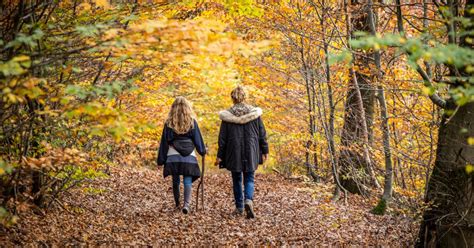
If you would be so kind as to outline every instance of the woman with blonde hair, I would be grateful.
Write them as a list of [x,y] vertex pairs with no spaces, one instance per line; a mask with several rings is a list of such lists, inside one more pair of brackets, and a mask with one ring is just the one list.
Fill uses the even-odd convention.
[[173,192],[176,208],[180,208],[180,176],[183,176],[184,190],[184,203],[182,211],[185,214],[189,213],[190,209],[191,194],[192,188],[192,182],[201,177],[195,150],[202,156],[206,155],[206,150],[200,130],[190,103],[182,96],[176,98],[172,105],[163,130],[158,154],[157,163],[159,166],[164,165],[163,177],[172,176]]

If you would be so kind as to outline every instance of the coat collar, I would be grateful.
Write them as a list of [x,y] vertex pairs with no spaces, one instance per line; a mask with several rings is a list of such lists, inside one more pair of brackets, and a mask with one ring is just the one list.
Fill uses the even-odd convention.
[[239,124],[244,124],[254,120],[261,116],[263,112],[261,108],[256,107],[246,114],[241,116],[237,116],[233,115],[230,111],[226,110],[220,111],[219,113],[219,117],[222,121]]

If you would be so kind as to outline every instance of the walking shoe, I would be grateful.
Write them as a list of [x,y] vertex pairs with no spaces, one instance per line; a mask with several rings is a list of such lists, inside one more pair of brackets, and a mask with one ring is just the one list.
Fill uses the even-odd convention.
[[236,208],[234,211],[234,215],[241,216],[244,214],[244,209],[242,208]]
[[191,200],[191,195],[192,191],[191,186],[184,185],[184,206],[182,210],[182,211],[184,214],[188,214],[190,212],[190,208],[189,208]]
[[249,199],[245,200],[245,204],[246,216],[247,219],[255,218],[255,212],[254,214],[253,204],[252,200],[247,200]]
[[188,214],[189,212],[189,207],[185,206],[184,208],[183,206],[182,213],[184,214]]

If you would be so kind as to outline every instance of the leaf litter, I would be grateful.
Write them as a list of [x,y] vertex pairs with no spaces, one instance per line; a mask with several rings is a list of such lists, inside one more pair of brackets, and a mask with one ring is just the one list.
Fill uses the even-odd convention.
[[[371,203],[359,196],[349,196],[347,206],[342,201],[332,202],[328,200],[331,193],[331,188],[323,184],[306,184],[299,181],[282,179],[280,176],[271,174],[256,174],[254,206],[258,218],[250,220],[233,214],[234,208],[230,174],[222,171],[208,173],[205,180],[206,200],[205,210],[185,215],[174,208],[170,178],[163,179],[161,170],[132,167],[113,167],[110,177],[95,180],[81,189],[76,189],[61,199],[65,209],[56,206],[41,214],[36,211],[21,212],[19,224],[9,229],[0,229],[0,245],[5,246],[36,246],[41,245],[54,246],[89,245],[95,246],[128,245],[259,245],[283,246],[289,245],[348,246],[377,246],[404,247],[413,245],[417,231],[417,223],[411,218],[393,214],[379,216],[370,214]],[[195,206],[195,191],[193,197],[193,211]],[[192,190],[197,188],[195,183]],[[83,190],[92,188],[97,190]]]

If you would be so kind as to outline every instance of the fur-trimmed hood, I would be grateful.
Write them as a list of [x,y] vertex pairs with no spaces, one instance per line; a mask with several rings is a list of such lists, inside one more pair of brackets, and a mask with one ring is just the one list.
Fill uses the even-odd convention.
[[255,107],[246,114],[239,116],[234,115],[233,113],[228,110],[224,110],[219,112],[219,117],[222,121],[239,124],[244,124],[254,120],[261,116],[263,112],[261,108]]

